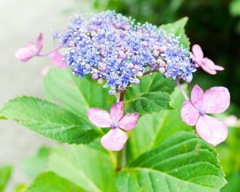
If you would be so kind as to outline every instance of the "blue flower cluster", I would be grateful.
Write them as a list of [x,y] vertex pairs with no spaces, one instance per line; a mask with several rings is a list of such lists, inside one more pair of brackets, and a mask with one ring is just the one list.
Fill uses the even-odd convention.
[[86,74],[92,74],[92,79],[97,80],[100,82],[106,81],[103,87],[110,87],[109,94],[114,94],[119,90],[124,90],[129,84],[137,84],[140,82],[139,78],[150,71],[158,71],[164,74],[165,77],[170,77],[174,79],[182,79],[189,83],[192,79],[192,74],[196,69],[196,64],[191,61],[188,50],[182,48],[179,44],[178,38],[173,35],[168,35],[162,30],[160,30],[155,26],[148,23],[142,24],[135,24],[134,20],[112,11],[108,11],[96,15],[88,16],[75,16],[71,24],[63,31],[56,33],[55,38],[60,39],[62,45],[66,50],[66,54],[65,59],[74,74],[82,77]]

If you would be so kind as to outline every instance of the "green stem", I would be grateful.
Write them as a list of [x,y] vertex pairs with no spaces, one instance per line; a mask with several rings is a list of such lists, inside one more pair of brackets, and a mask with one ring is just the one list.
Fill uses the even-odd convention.
[[185,99],[185,100],[189,100],[189,99],[186,94],[179,82],[177,79],[176,81],[175,81],[180,90],[183,95]]
[[[124,147],[121,151],[117,152],[116,153],[116,163],[117,161],[116,166],[116,171],[122,170],[120,169],[123,167],[123,163],[125,162],[123,162],[125,151],[125,145]],[[119,91],[118,94],[117,102],[122,101],[124,101],[124,97],[126,90],[122,91]]]
[[153,70],[148,71],[143,74],[143,76],[154,73],[155,72],[159,72],[159,70],[155,69],[151,69]]
[[116,153],[116,162],[117,160],[116,170],[117,172],[120,171],[123,166],[123,160],[124,156],[125,146],[121,151],[117,152]]

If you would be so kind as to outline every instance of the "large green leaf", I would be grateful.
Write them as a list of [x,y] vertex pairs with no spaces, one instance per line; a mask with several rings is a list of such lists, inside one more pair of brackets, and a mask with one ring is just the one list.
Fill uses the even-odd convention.
[[11,176],[12,171],[12,167],[8,165],[7,165],[0,167],[0,192],[3,192]]
[[160,92],[158,91],[169,93],[169,94],[173,92],[174,88],[176,85],[175,81],[171,78],[164,78],[162,74],[157,72],[154,72],[154,73],[143,76],[140,80],[140,84],[136,85],[134,85],[130,88],[128,88],[125,95],[125,99],[128,100],[133,99],[131,98],[139,94],[151,92]]
[[60,142],[73,143],[86,143],[90,142],[100,135],[100,132],[92,126],[86,118],[77,116],[73,113],[65,109],[47,101],[36,98],[23,96],[25,97],[19,97],[9,101],[2,107],[1,114],[7,118],[16,120],[20,124],[28,128],[37,132],[46,137],[56,140]]
[[126,110],[126,111],[130,113],[135,112],[140,113],[138,114],[143,115],[149,113],[158,112],[161,110],[172,109],[169,105],[170,99],[169,95],[167,93],[159,92],[148,92],[150,93],[146,93],[138,95],[137,97],[129,101],[129,103],[127,103],[128,107]]
[[175,34],[173,35],[178,36],[180,37],[179,41],[180,45],[182,45],[184,48],[189,49],[190,45],[190,43],[188,37],[186,36],[184,28],[188,20],[188,18],[186,17],[183,18],[173,23],[161,25],[159,28],[164,30],[165,31],[170,34]]
[[130,164],[128,168],[120,172],[116,183],[117,187],[120,192],[145,191],[155,191],[174,192],[178,191],[191,192],[217,192],[226,184],[226,180],[224,179],[224,175],[219,164],[215,150],[208,144],[191,132],[180,132],[171,136],[151,150],[141,155],[140,157]]
[[133,112],[137,112],[141,115],[147,114],[149,113],[158,112],[161,110],[173,109],[169,106],[170,99],[169,94],[173,91],[176,84],[173,80],[168,78],[168,79],[164,78],[162,74],[158,73],[153,73],[155,74],[147,75],[141,78],[141,81],[139,85],[135,85],[130,88],[126,91],[125,98],[125,107],[126,111],[130,113]]
[[[115,184],[114,186],[115,173],[114,169],[115,165],[115,159],[112,155],[112,152],[108,152],[102,148],[100,149],[96,149],[88,145],[80,145],[76,146],[72,145],[65,149],[59,147],[52,151],[50,158],[49,165],[49,169],[56,173],[62,177],[67,179],[79,186],[87,191],[96,192],[106,191],[112,192],[116,191]],[[100,141],[96,141],[91,143],[100,146]]]
[[27,192],[84,192],[86,191],[77,186],[71,182],[59,176],[52,172],[47,172],[38,176],[34,181],[29,187],[27,190]]
[[107,109],[116,102],[116,97],[108,95],[108,90],[100,86],[93,83],[86,79],[82,79],[81,77],[75,77],[69,70],[51,69],[45,78],[45,94],[48,99],[60,105],[74,113],[79,116],[86,116],[88,108],[91,107],[95,107]]
[[171,98],[170,105],[177,110],[167,110],[159,112],[160,113],[147,114],[141,117],[138,122],[137,125],[131,133],[129,141],[127,146],[128,160],[130,162],[141,154],[149,150],[154,147],[160,143],[170,135],[179,131],[184,130],[192,130],[192,128],[184,123],[181,119],[180,110],[183,103],[184,102],[184,98],[181,93],[178,87],[176,87],[174,92],[171,94]]

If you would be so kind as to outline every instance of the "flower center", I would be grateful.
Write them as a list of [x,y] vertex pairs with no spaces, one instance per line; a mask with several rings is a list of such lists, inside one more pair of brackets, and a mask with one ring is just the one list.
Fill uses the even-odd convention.
[[111,126],[112,128],[113,129],[119,128],[118,127],[118,122],[117,121],[113,121]]
[[205,111],[201,110],[199,112],[200,116],[203,116],[207,113]]

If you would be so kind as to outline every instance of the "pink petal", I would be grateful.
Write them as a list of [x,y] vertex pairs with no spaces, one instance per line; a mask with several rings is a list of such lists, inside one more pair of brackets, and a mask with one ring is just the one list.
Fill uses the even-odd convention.
[[101,142],[102,146],[107,149],[113,151],[117,151],[121,150],[124,146],[128,138],[128,135],[123,131],[117,128],[115,129],[110,130],[107,134],[102,137]]
[[196,84],[193,88],[191,94],[191,100],[193,105],[199,110],[201,110],[202,106],[203,99],[204,95],[204,91]]
[[238,125],[238,119],[235,115],[232,115],[225,117],[223,121],[225,124],[226,125],[232,127],[237,127]]
[[214,65],[214,70],[216,70],[220,71],[224,70],[224,68],[220,66],[216,65]]
[[47,66],[43,68],[42,67],[41,73],[44,77],[48,72],[50,70],[51,66],[47,65],[49,66]]
[[203,105],[202,108],[206,113],[219,113],[223,112],[229,107],[230,103],[230,94],[227,88],[223,87],[213,87],[209,89],[204,93]]
[[36,45],[37,51],[37,53],[38,55],[41,50],[43,45],[43,35],[44,34],[40,33],[37,40]]
[[125,115],[120,121],[119,123],[119,127],[125,130],[129,130],[133,129],[136,125],[139,118],[139,114],[135,112],[135,113]]
[[203,57],[203,52],[201,48],[198,44],[196,44],[192,46],[192,52],[194,56],[195,57],[192,59],[196,60],[194,59],[198,60],[201,60]]
[[214,67],[215,65],[213,61],[207,58],[203,58],[202,61],[202,63],[201,68],[208,73],[212,75],[215,75],[217,73]]
[[68,66],[68,64],[67,63],[63,61],[63,56],[57,51],[54,52],[49,55],[52,59],[53,63],[59,68],[67,68]]
[[15,54],[15,57],[23,62],[25,62],[32,58],[36,54],[37,50],[36,46],[32,43],[29,43],[27,44],[23,47],[18,49]]
[[22,62],[26,62],[27,61],[33,57],[39,55],[40,50],[41,52],[43,41],[43,37],[42,33],[40,33],[37,40],[36,44],[35,44],[31,42],[28,43],[23,47],[17,50],[15,54],[16,58],[20,59]]
[[88,117],[90,121],[90,122],[99,127],[111,127],[112,121],[110,116],[108,112],[105,110],[97,108],[90,108],[87,113]]
[[117,103],[111,107],[110,111],[110,115],[113,121],[119,122],[119,120],[123,117],[124,113],[124,102],[121,101]]
[[191,102],[192,101],[185,101],[182,106],[181,111],[181,117],[183,121],[187,124],[191,126],[196,125],[199,115],[199,113],[196,108],[195,108]]
[[220,66],[214,64],[214,62],[212,60],[205,57],[204,59],[203,57],[203,62],[205,66],[211,70],[215,71],[216,70],[220,70],[220,71],[224,70],[224,68]]
[[199,136],[206,141],[211,144],[215,146],[224,141],[226,138],[228,134],[228,130],[225,124],[220,120],[216,118],[206,115],[202,116],[201,116],[198,121],[196,126],[196,130]]

